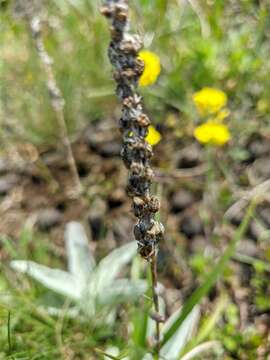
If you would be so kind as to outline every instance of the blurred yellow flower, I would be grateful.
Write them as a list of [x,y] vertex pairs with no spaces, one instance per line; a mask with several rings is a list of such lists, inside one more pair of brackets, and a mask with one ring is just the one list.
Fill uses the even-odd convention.
[[177,116],[173,113],[169,113],[166,118],[165,121],[166,125],[171,128],[175,128],[179,122],[179,120]]
[[159,143],[161,139],[161,135],[154,127],[150,125],[148,129],[148,134],[145,139],[149,144],[153,146]]
[[231,135],[229,130],[227,126],[223,124],[215,122],[216,121],[209,121],[195,128],[194,133],[195,138],[201,143],[204,144],[210,144],[218,146],[222,146],[226,144],[231,138]]
[[264,114],[268,112],[270,108],[270,104],[269,100],[265,99],[261,99],[257,102],[257,106],[256,107],[258,112],[262,114]]
[[227,102],[227,95],[222,91],[218,89],[207,87],[206,87],[193,94],[193,100],[196,106],[198,111],[201,116],[207,116],[219,112],[222,108],[226,106]]
[[156,82],[161,70],[161,66],[159,56],[154,53],[150,51],[146,50],[143,50],[139,52],[139,54],[138,58],[142,60],[144,63],[144,70],[139,80],[139,85],[142,86],[146,86],[151,85]]

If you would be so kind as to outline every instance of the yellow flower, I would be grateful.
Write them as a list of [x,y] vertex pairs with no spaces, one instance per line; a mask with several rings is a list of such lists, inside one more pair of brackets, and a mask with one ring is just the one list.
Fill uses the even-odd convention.
[[161,70],[161,66],[159,57],[154,53],[150,51],[144,50],[139,52],[139,54],[138,58],[142,60],[144,63],[144,70],[139,80],[139,85],[142,86],[146,86],[151,85],[156,82]]
[[213,88],[206,87],[201,90],[193,94],[193,100],[196,106],[198,111],[201,116],[207,116],[219,112],[222,108],[226,106],[227,102],[227,96],[223,91]]
[[153,146],[159,143],[161,139],[161,135],[153,126],[149,126],[148,130],[148,134],[145,139],[149,144]]
[[215,122],[216,121],[209,121],[195,128],[194,133],[195,138],[201,143],[204,144],[210,144],[218,146],[222,146],[226,144],[231,138],[231,135],[227,126],[223,124]]

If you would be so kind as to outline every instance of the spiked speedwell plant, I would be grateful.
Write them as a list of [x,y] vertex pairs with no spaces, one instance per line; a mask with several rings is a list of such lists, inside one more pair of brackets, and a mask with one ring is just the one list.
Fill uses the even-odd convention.
[[[116,92],[122,103],[122,114],[119,125],[123,138],[123,145],[121,153],[122,158],[125,165],[129,170],[129,174],[127,190],[129,195],[133,200],[133,211],[138,220],[134,228],[134,234],[138,244],[139,252],[141,256],[151,263],[153,298],[156,313],[159,313],[158,295],[156,291],[157,285],[157,273],[156,266],[158,247],[158,243],[163,238],[164,228],[160,222],[156,220],[155,215],[159,210],[159,199],[151,194],[151,183],[154,176],[154,173],[151,167],[150,160],[153,155],[152,147],[145,139],[148,133],[148,128],[151,122],[147,115],[143,112],[142,98],[137,91],[138,82],[143,73],[144,67],[144,62],[139,56],[139,51],[143,45],[138,35],[131,34],[128,30],[128,1],[124,0],[107,0],[102,8],[102,13],[111,21],[111,40],[108,51],[109,58],[114,68],[114,78],[117,84]],[[156,317],[157,337],[157,353],[159,353],[159,322],[162,318]]]
[[162,224],[155,219],[155,215],[158,211],[160,206],[158,198],[150,194],[151,184],[154,174],[150,164],[150,160],[153,155],[152,147],[145,139],[148,133],[148,128],[151,122],[147,115],[143,112],[142,98],[137,91],[138,82],[144,70],[144,62],[138,56],[142,44],[139,37],[128,32],[128,2],[124,0],[115,1],[107,0],[101,11],[112,22],[111,35],[112,39],[110,43],[108,52],[110,60],[115,69],[114,74],[114,78],[117,84],[116,92],[122,103],[122,114],[119,123],[120,130],[123,136],[123,144],[121,155],[124,163],[129,170],[128,189],[128,194],[132,197],[134,214],[139,219],[134,229],[134,234],[139,246],[139,252],[145,259],[150,260],[157,251],[157,246],[163,235],[164,230]]

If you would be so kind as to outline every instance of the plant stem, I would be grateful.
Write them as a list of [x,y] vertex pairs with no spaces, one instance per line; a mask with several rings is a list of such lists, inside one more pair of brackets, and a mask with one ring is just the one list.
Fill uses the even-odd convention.
[[[151,263],[151,268],[152,288],[152,292],[153,300],[155,311],[158,317],[159,315],[159,302],[157,290],[157,253],[155,250],[155,252],[151,258],[150,265]],[[156,318],[155,320],[156,324],[156,354],[157,359],[159,358],[160,346],[160,319]]]
[[51,101],[51,104],[56,116],[56,117],[60,130],[63,144],[66,150],[67,159],[72,176],[74,184],[74,189],[73,193],[76,197],[82,193],[82,186],[80,181],[76,164],[70,142],[68,135],[68,132],[64,115],[64,107],[65,103],[61,92],[56,82],[53,71],[52,67],[53,61],[50,57],[46,50],[43,42],[42,33],[41,20],[39,16],[35,15],[32,18],[28,18],[32,35],[39,58],[47,77],[47,86]]
[[7,331],[8,343],[9,351],[10,353],[12,349],[11,336],[11,313],[9,310],[8,315],[7,327]]

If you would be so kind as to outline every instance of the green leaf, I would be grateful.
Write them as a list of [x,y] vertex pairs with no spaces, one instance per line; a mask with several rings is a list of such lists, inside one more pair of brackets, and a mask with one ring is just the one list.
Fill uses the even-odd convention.
[[134,344],[137,348],[142,348],[142,349],[146,348],[147,340],[147,333],[148,317],[148,313],[149,313],[147,309],[142,309],[142,311],[135,311],[133,318],[133,331],[132,336]]
[[144,294],[147,289],[147,283],[142,280],[133,281],[128,279],[120,279],[114,281],[113,286],[108,286],[104,292],[98,294],[97,301],[99,305],[104,306],[112,305],[122,303],[128,301],[133,301],[137,300],[140,296]]
[[[192,310],[174,334],[163,346],[160,353],[164,358],[169,359],[177,359],[179,354],[190,339],[194,333],[195,329],[198,324],[200,313],[198,304]],[[166,332],[169,327],[174,323],[175,319],[177,319],[181,313],[183,309],[180,309],[173,314],[172,314],[165,324],[162,332]]]
[[195,305],[199,304],[203,297],[206,296],[209,291],[216,282],[219,277],[224,271],[228,262],[235,252],[236,246],[240,239],[242,238],[246,231],[254,211],[255,205],[253,201],[247,210],[245,216],[237,230],[233,239],[218,262],[210,273],[206,278],[202,285],[196,289],[190,297],[185,303],[180,314],[174,322],[170,327],[165,333],[161,343],[163,347],[172,337],[177,331],[194,307]]
[[18,260],[10,262],[10,266],[15,270],[27,274],[39,282],[44,286],[58,293],[68,297],[74,300],[79,300],[81,295],[82,289],[81,285],[72,274],[58,269],[52,269],[34,262],[30,261]]
[[65,243],[67,252],[68,262],[68,268],[69,272],[80,279],[80,281],[85,282],[88,280],[91,275],[91,273],[94,268],[96,264],[95,260],[89,249],[87,236],[83,227],[79,222],[71,222],[67,224],[65,235]]
[[204,324],[201,328],[196,339],[196,345],[197,345],[205,340],[213,329],[218,321],[221,317],[224,311],[228,304],[228,299],[226,296],[222,296],[217,303],[211,314],[207,319]]
[[96,348],[94,350],[99,354],[104,355],[105,359],[108,358],[108,359],[117,360],[121,360],[121,358],[117,357],[114,356],[107,353],[100,349]]
[[222,314],[228,304],[228,300],[227,296],[221,296],[214,308],[212,313],[207,318],[204,322],[195,338],[192,338],[189,342],[185,347],[181,353],[181,356],[191,351],[198,345],[204,341],[209,335],[211,333]]
[[46,309],[49,315],[58,317],[62,317],[64,316],[71,319],[75,319],[78,320],[79,318],[79,308],[74,307],[66,309],[62,308],[49,307]]
[[[180,358],[180,360],[184,360],[201,359],[207,359],[207,353],[208,355],[211,353],[216,353],[217,356],[218,354],[218,359],[221,359],[220,355],[223,353],[223,349],[221,343],[217,341],[210,341],[201,344],[194,348],[189,352],[187,354]],[[204,353],[204,358],[203,356]]]
[[96,269],[95,275],[92,279],[90,288],[91,290],[93,286],[93,290],[98,292],[110,285],[125,265],[130,262],[137,252],[137,245],[136,241],[134,241],[112,251],[111,253],[101,260]]

